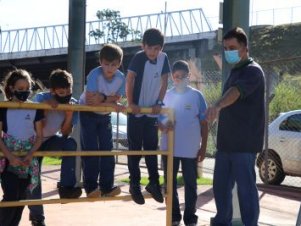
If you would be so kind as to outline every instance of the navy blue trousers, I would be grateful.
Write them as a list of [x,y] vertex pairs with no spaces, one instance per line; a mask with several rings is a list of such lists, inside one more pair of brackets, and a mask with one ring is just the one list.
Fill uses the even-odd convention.
[[[172,221],[181,221],[182,217],[180,207],[179,199],[177,189],[178,186],[177,181],[177,175],[179,171],[180,164],[181,164],[183,179],[184,179],[185,203],[184,216],[183,218],[185,225],[191,224],[195,223],[196,224],[198,220],[198,216],[196,214],[197,190],[197,158],[186,158],[174,157],[173,160],[174,165],[173,166],[173,186],[172,217]],[[165,185],[167,181],[167,157],[162,155],[164,169]]]
[[[128,117],[127,131],[129,146],[129,150],[146,150],[158,150],[158,135],[157,118],[147,117],[148,116],[136,117],[130,113]],[[139,185],[141,177],[141,174],[139,164],[142,156],[140,155],[130,156],[129,154],[128,159],[128,167],[130,175],[130,185]],[[146,155],[145,158],[145,162],[148,170],[150,183],[158,183],[159,180],[157,155]]]
[[256,157],[256,153],[232,153],[217,151],[216,155],[215,164],[213,184],[213,188],[217,212],[215,217],[212,222],[214,226],[228,226],[232,225],[233,206],[232,205],[232,190],[236,181],[241,215],[242,221],[245,226],[258,226],[259,210],[259,201],[258,192],[256,184],[255,161]]
[[[81,132],[80,130],[81,146],[83,151],[87,150],[90,151],[111,151],[113,147],[112,134],[111,115],[102,115],[91,112],[80,112]],[[83,171],[83,175],[84,187],[87,194],[98,188],[98,184],[102,191],[107,192],[111,190],[114,185],[115,156],[110,156],[100,157],[94,156],[92,157],[82,157]]]
[[[26,179],[22,179],[18,178],[18,176],[10,172],[5,170],[1,175],[1,185],[3,192],[3,197],[2,201],[12,201],[25,200],[26,198],[26,194],[27,186],[29,185],[30,181],[30,177]],[[24,206],[18,206],[14,207],[1,207],[0,210],[0,225],[3,226],[18,226],[21,219]]]
[[[58,135],[54,135],[42,143],[40,150],[49,151],[61,151],[59,150],[68,151],[77,151],[77,144],[75,140],[71,137],[67,137]],[[60,174],[60,185],[64,187],[74,187],[76,183],[75,166],[75,157],[62,157],[61,169]],[[30,205],[28,207],[30,211],[30,220],[45,220],[43,205]],[[41,177],[40,179],[40,183],[32,192],[27,195],[28,199],[42,199],[42,190]],[[41,168],[43,157],[38,158],[40,166],[40,174],[41,172]]]

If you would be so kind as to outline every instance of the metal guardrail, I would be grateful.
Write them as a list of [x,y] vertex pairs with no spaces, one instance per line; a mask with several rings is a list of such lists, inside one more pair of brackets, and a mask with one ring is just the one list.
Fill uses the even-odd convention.
[[[125,23],[128,27],[128,28],[136,31],[140,31],[141,35],[147,29],[153,27],[160,28],[166,37],[170,37],[195,34],[205,32],[212,31],[211,25],[204,14],[203,10],[200,8],[198,9],[193,9],[152,14],[121,18],[121,22]],[[7,53],[28,51],[43,50],[59,48],[63,48],[68,46],[68,31],[69,27],[68,24],[58,25],[9,30],[3,30],[0,34],[0,53]],[[90,31],[98,29],[102,31],[107,21],[96,20],[94,21],[86,22],[86,45],[101,44],[106,42],[108,35],[106,33],[102,39],[96,39],[89,35]],[[132,35],[128,35],[127,37],[117,41],[124,42],[131,41],[137,38]]]

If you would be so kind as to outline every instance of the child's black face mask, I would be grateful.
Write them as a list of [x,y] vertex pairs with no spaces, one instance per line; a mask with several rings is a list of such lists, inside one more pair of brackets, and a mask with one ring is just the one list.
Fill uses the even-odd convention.
[[24,102],[27,100],[31,92],[27,90],[28,91],[14,91],[14,94],[17,99]]
[[54,97],[58,103],[63,104],[68,104],[70,102],[72,94],[64,96],[60,96],[56,94],[55,93]]

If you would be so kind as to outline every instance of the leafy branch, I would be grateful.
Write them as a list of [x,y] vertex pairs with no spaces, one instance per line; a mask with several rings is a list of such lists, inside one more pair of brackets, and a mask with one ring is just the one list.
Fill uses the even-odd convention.
[[96,29],[89,32],[89,35],[93,37],[97,40],[104,37],[105,39],[104,41],[108,43],[117,43],[119,39],[123,41],[127,39],[128,35],[129,35],[133,36],[132,41],[136,41],[141,40],[141,32],[137,30],[131,29],[129,27],[126,23],[122,22],[120,14],[120,11],[117,11],[109,9],[106,9],[102,10],[98,10],[96,14],[97,18],[101,21],[102,21],[102,29]]

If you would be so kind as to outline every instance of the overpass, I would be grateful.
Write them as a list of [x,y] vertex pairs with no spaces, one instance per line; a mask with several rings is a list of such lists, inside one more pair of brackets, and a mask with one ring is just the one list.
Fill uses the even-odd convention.
[[[139,31],[128,35],[124,38],[118,38],[116,41],[124,50],[125,55],[123,65],[126,70],[128,62],[134,53],[140,48],[141,42],[141,35],[147,29],[153,27],[159,28],[166,36],[164,49],[169,55],[171,59],[190,58],[201,56],[214,44],[215,40],[216,32],[212,30],[211,26],[202,9],[195,9],[176,11],[121,18],[120,19],[130,30]],[[0,77],[13,66],[24,68],[32,72],[35,76],[46,82],[51,69],[58,68],[67,68],[68,24],[58,25],[20,29],[10,30],[5,30],[0,33]],[[107,31],[102,38],[96,38],[90,34],[97,30],[106,31],[104,28],[108,22],[103,20],[92,21],[86,22],[86,47],[86,73],[98,64],[96,54],[99,50],[102,44],[106,43],[110,34]]]

